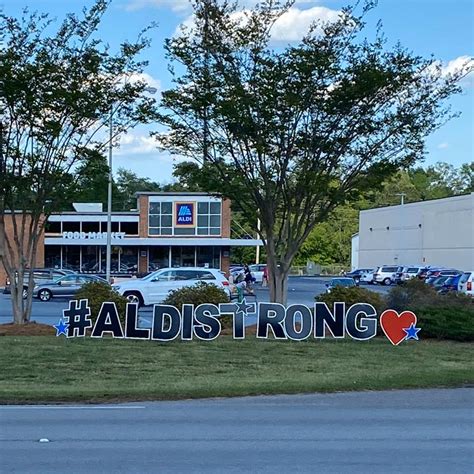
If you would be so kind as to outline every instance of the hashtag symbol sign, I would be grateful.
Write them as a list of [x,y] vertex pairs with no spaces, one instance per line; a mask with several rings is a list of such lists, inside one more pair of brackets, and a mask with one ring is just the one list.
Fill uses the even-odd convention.
[[68,332],[67,337],[84,337],[86,333],[86,329],[92,327],[92,322],[89,317],[91,313],[87,298],[79,301],[75,300],[70,300],[68,309],[63,310],[63,317],[68,325]]

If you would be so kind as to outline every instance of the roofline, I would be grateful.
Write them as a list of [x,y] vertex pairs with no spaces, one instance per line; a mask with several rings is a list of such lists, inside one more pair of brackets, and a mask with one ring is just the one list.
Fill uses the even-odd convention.
[[368,212],[376,210],[388,209],[390,208],[410,206],[438,201],[445,200],[456,199],[468,197],[474,197],[474,192],[470,192],[472,193],[461,194],[447,197],[422,200],[421,201],[409,202],[403,204],[397,204],[386,206],[375,207],[367,209],[360,210],[360,213],[364,212]]
[[[91,215],[93,216],[108,215],[107,211],[94,212],[88,211],[90,212],[65,211],[61,211],[59,212],[53,212],[49,215]],[[139,216],[139,211],[115,211],[110,214],[113,215],[135,215]]]
[[188,196],[222,196],[222,193],[192,192],[153,192],[139,191],[135,193],[135,196],[145,195],[148,196],[179,196],[183,195]]

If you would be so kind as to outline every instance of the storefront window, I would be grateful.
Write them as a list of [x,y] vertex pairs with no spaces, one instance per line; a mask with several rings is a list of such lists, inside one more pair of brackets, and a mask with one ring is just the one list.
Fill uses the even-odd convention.
[[61,234],[61,222],[50,222],[48,221],[45,226],[45,233],[48,234]]
[[[112,245],[111,254],[111,272],[116,273],[118,272],[119,260],[119,251],[121,251],[121,247],[113,246]],[[104,246],[102,247],[101,248],[101,269],[102,273],[106,273],[106,247]]]
[[171,261],[173,267],[190,267],[195,266],[195,247],[188,246],[184,247],[172,247],[172,263]]
[[80,222],[63,222],[62,225],[62,231],[65,232],[79,232],[80,230]]
[[49,246],[45,246],[45,268],[61,268],[61,246],[53,245],[54,246],[47,245]]
[[138,270],[138,247],[123,247],[120,256],[120,273],[136,273]]
[[80,246],[71,245],[63,246],[63,257],[62,268],[76,271],[80,271]]
[[[117,222],[111,222],[111,232],[118,232],[119,230],[119,223]],[[107,232],[107,222],[101,222],[101,232]]]
[[94,246],[82,246],[82,266],[81,271],[88,273],[96,273],[100,271],[99,266],[99,256],[100,254],[98,246]]
[[87,233],[88,232],[100,232],[100,222],[96,221],[97,222],[82,222],[82,231]]
[[151,202],[149,209],[149,235],[172,235],[172,202]]
[[120,232],[124,232],[127,235],[138,235],[138,222],[120,222]]
[[197,266],[200,267],[216,268],[220,268],[220,247],[197,247]]
[[197,235],[215,235],[217,236],[221,234],[221,202],[198,202],[197,231]]
[[153,271],[157,270],[161,268],[165,268],[169,266],[169,248],[170,247],[166,246],[158,247],[149,247],[149,255],[148,270]]

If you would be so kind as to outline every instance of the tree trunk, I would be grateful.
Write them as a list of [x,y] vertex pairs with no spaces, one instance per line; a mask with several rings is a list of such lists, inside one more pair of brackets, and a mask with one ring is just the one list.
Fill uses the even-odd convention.
[[[11,287],[11,294],[13,317],[13,322],[16,324],[24,324],[26,321],[24,310],[23,289],[23,280],[19,281],[19,277],[12,275],[10,289]],[[17,283],[16,278],[18,278],[18,282]]]
[[270,294],[270,301],[286,305],[287,299],[288,282],[288,278],[289,268],[285,270],[280,264],[280,266],[274,261],[267,260],[267,264],[269,268],[268,273],[268,282]]

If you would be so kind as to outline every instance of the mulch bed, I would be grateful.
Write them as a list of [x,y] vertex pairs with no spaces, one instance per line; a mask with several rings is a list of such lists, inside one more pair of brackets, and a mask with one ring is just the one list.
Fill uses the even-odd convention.
[[44,324],[38,323],[33,321],[22,325],[10,323],[6,324],[0,324],[0,336],[35,336],[56,335],[56,330],[52,326]]

